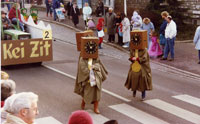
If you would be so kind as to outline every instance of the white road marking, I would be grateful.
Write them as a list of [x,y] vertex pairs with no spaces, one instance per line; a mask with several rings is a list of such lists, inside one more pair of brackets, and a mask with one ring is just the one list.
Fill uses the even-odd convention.
[[156,108],[160,109],[174,115],[186,120],[196,124],[200,124],[200,115],[193,113],[189,111],[183,109],[174,105],[168,103],[158,99],[151,99],[153,100],[149,100],[143,101],[146,103],[150,105],[155,107]]
[[144,124],[169,124],[169,123],[162,120],[147,113],[140,110],[129,105],[123,103],[123,104],[114,105],[110,106],[109,107],[127,116]]
[[45,117],[36,119],[34,124],[62,124],[62,123],[58,121],[54,118],[50,116],[49,117]]
[[[126,102],[129,102],[132,101],[119,95],[105,89],[102,89],[102,91],[108,94],[117,98]],[[47,65],[42,65],[45,67],[51,70],[61,74],[75,80],[76,78],[76,77],[61,71]]]
[[173,97],[173,98],[184,101],[185,102],[189,103],[196,106],[200,107],[200,99],[189,95],[184,94],[184,95],[171,96]]
[[109,119],[100,114],[97,114],[95,113],[91,110],[86,110],[91,116],[93,120],[93,123],[96,124],[102,124],[107,121],[111,119]]

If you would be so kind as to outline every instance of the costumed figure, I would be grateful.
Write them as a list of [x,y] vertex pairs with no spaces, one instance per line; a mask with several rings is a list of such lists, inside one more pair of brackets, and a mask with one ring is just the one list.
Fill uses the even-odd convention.
[[[84,37],[85,39],[85,41],[82,37],[81,44],[81,53],[79,58],[78,67],[77,77],[76,80],[74,92],[82,96],[82,100],[81,107],[83,109],[85,108],[85,104],[94,104],[94,111],[97,115],[98,114],[100,113],[98,107],[99,102],[101,97],[102,83],[102,82],[106,80],[107,71],[106,70],[104,66],[100,60],[98,56],[98,38],[94,37]],[[89,39],[92,38],[94,39]]]
[[99,40],[99,49],[102,49],[102,45],[104,34],[103,28],[104,22],[104,18],[99,18],[97,26],[96,26],[98,34]]
[[[131,61],[130,69],[128,74],[127,79],[125,83],[125,87],[129,90],[130,88],[133,92],[133,97],[137,96],[136,95],[136,92],[137,90],[142,92],[142,100],[144,100],[146,95],[146,90],[152,90],[152,78],[150,65],[149,60],[149,55],[146,48],[147,46],[147,45],[143,40],[140,34],[140,37],[137,36],[139,36],[137,33],[131,36],[130,49],[130,56],[129,60]],[[144,35],[146,38],[143,39],[147,39],[147,36],[148,35]],[[146,41],[147,43],[147,40]]]
[[26,8],[22,8],[21,10],[21,14],[22,14],[26,22],[27,21],[28,21],[29,14],[28,16],[27,11],[27,9]]

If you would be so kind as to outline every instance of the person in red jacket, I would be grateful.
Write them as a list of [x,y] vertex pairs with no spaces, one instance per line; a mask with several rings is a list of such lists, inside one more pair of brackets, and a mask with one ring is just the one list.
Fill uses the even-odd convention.
[[[16,24],[15,25],[17,24],[17,20],[19,20],[19,25],[21,30],[24,31],[24,25],[21,19],[21,14],[18,8],[17,11],[17,15],[16,13],[16,7],[17,9],[19,5],[17,4],[13,4],[13,6],[10,11],[8,15],[9,19],[11,20],[12,24]],[[18,13],[18,18],[15,16],[17,16]]]
[[99,40],[99,49],[102,49],[102,46],[101,45],[103,41],[104,33],[103,29],[104,23],[104,18],[99,18],[97,26],[96,26],[98,34]]

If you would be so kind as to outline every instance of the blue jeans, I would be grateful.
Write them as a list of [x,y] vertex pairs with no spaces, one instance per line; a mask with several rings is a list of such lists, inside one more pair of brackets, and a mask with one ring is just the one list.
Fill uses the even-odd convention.
[[[19,25],[21,30],[24,31],[25,31],[24,28],[24,24],[23,23],[19,21]],[[13,18],[12,21],[13,24],[17,24],[17,19],[15,18]]]
[[199,56],[199,62],[200,60],[200,50],[198,50]]
[[171,39],[169,38],[167,38],[166,41],[164,51],[164,58],[167,58],[170,51],[171,57],[173,60],[174,58],[174,45],[175,37]]
[[9,12],[11,8],[11,5],[10,4],[6,4],[8,9]]

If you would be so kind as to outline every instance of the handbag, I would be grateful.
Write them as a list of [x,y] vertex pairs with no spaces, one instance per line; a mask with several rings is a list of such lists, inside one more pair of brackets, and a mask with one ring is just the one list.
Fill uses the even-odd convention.
[[103,29],[100,31],[98,31],[98,37],[104,37],[104,33]]

